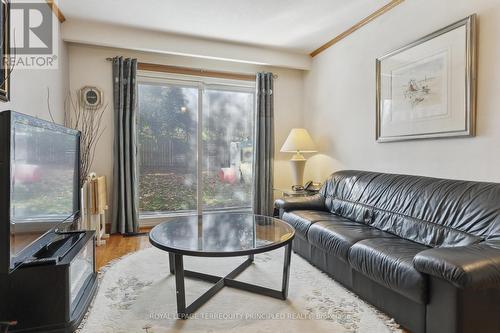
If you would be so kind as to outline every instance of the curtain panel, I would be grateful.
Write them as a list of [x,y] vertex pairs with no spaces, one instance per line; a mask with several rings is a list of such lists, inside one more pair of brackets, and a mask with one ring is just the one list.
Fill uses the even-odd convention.
[[274,113],[273,90],[273,74],[268,72],[264,72],[256,74],[256,109],[255,132],[254,169],[253,179],[254,183],[253,190],[253,210],[255,214],[273,216],[273,175],[274,153]]
[[136,167],[136,122],[137,100],[137,84],[136,80],[137,64],[137,59],[133,59],[120,57],[115,57],[112,62],[114,119],[114,143],[113,192],[113,202],[112,233],[118,232],[124,234],[129,234],[138,232],[137,202],[136,189],[137,182]]

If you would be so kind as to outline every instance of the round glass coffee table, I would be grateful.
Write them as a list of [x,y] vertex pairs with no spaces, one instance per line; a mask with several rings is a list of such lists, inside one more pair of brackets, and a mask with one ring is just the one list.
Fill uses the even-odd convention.
[[[149,238],[152,245],[169,253],[170,272],[175,275],[177,302],[177,312],[180,318],[186,319],[225,286],[243,290],[284,300],[287,298],[288,290],[292,240],[296,234],[294,228],[288,224],[276,218],[243,213],[216,213],[173,218],[156,226],[150,231]],[[235,280],[236,277],[252,264],[255,254],[271,251],[281,247],[285,247],[285,252],[281,290],[276,290]],[[187,270],[183,266],[183,259],[185,255],[189,256],[210,257],[220,257],[249,256],[245,261],[224,277]],[[199,279],[215,284],[210,289],[198,298],[191,305],[186,306],[184,277]]]

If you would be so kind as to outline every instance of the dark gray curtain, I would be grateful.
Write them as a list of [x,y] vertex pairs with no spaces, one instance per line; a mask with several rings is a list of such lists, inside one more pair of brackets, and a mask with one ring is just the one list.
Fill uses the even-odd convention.
[[120,57],[113,58],[113,92],[114,114],[114,154],[113,183],[113,206],[112,233],[118,232],[123,234],[136,233],[138,229],[136,188],[136,125],[137,85],[136,81],[137,63],[137,59],[132,59]]
[[273,212],[273,172],[274,150],[274,117],[273,94],[273,73],[263,72],[265,73],[257,73],[256,78],[256,110],[255,133],[254,169],[253,206],[254,213],[264,215],[272,216]]

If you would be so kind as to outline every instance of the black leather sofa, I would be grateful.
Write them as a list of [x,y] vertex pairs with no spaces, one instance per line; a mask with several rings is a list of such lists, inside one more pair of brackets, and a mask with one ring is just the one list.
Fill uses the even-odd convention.
[[359,171],[339,171],[330,177],[317,195],[311,197],[280,199],[275,202],[282,219],[296,228],[293,250],[367,301],[393,317],[404,327],[413,332],[500,332],[500,184],[463,181]]

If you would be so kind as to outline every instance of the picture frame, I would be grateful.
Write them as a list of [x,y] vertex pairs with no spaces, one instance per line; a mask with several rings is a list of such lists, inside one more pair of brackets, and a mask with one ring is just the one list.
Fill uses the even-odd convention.
[[0,65],[0,101],[8,102],[10,99],[10,58],[9,60],[10,54],[10,2],[7,0],[0,0],[0,20],[1,18],[0,27],[0,45],[2,55],[2,59]]
[[435,138],[466,137],[475,137],[476,97],[476,13],[465,18],[376,59],[376,142],[387,142]]

